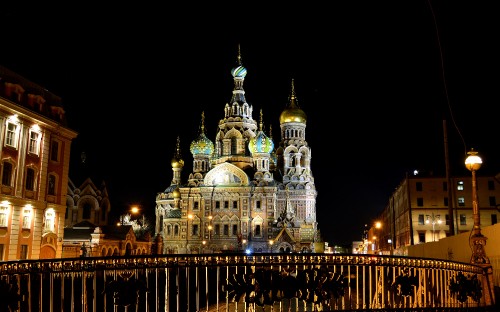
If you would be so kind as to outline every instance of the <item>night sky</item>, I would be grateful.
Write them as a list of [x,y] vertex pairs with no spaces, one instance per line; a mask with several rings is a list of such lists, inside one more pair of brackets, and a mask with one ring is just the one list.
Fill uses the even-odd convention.
[[[170,163],[178,135],[185,164],[184,183],[193,166],[188,144],[197,137],[201,114],[204,110],[206,135],[214,141],[218,121],[223,118],[224,106],[231,98],[233,83],[230,71],[236,63],[237,51],[240,44],[243,64],[248,70],[244,85],[247,102],[254,107],[253,119],[258,120],[262,108],[266,129],[272,126],[275,145],[280,141],[279,114],[287,106],[292,78],[300,106],[307,115],[306,138],[312,149],[311,167],[318,191],[317,208],[319,227],[324,238],[332,244],[342,244],[361,239],[365,224],[373,222],[407,172],[417,169],[440,175],[445,175],[443,121],[446,119],[451,175],[469,175],[463,164],[467,151],[473,148],[481,154],[484,163],[478,175],[500,173],[499,117],[499,19],[492,1],[442,1],[347,1],[316,5],[257,6],[245,2],[166,8],[160,3],[149,5],[93,6],[89,3],[64,6],[12,3],[0,10],[0,64],[22,75],[63,98],[70,127],[79,133],[72,145],[70,177],[78,186],[89,174],[96,184],[106,181],[113,211],[122,212],[133,204],[141,204],[149,215],[153,215],[156,194],[170,185],[172,174]],[[86,165],[82,168],[80,154],[86,153]]]

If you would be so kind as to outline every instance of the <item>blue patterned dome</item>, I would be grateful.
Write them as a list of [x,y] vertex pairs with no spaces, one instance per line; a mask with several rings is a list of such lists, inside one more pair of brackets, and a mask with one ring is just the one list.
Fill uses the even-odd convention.
[[274,148],[274,144],[272,140],[263,133],[265,132],[259,131],[257,135],[253,138],[250,141],[248,147],[250,151],[252,154],[257,153],[271,153]]
[[204,122],[205,116],[203,111],[201,117],[200,133],[197,139],[193,141],[192,142],[190,146],[190,150],[193,156],[200,155],[204,155],[211,156],[214,150],[214,145],[212,141],[208,139],[204,133]]
[[247,73],[247,69],[243,66],[241,65],[238,66],[233,68],[231,71],[232,76],[236,78],[237,77],[245,78],[243,77],[245,77]]
[[214,150],[214,145],[212,141],[207,138],[204,133],[201,133],[197,139],[193,141],[192,142],[190,146],[190,150],[193,155],[204,155],[211,156]]

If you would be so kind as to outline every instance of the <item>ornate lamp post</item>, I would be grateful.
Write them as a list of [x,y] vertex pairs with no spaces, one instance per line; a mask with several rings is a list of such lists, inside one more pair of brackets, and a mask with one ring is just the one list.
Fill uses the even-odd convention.
[[471,171],[472,175],[472,197],[473,219],[474,223],[473,228],[473,233],[470,238],[470,243],[472,248],[471,264],[485,264],[490,263],[488,258],[485,252],[484,247],[486,244],[486,237],[482,235],[480,227],[480,219],[478,203],[477,192],[476,171],[480,168],[482,163],[482,159],[477,155],[478,153],[472,149],[466,154],[470,155],[466,158],[465,163],[466,168]]
[[484,271],[483,277],[482,279],[485,298],[484,299],[486,304],[490,305],[495,303],[495,296],[492,290],[493,280],[493,269],[487,256],[484,247],[485,247],[487,238],[482,235],[480,227],[480,217],[479,212],[477,190],[476,172],[481,166],[482,160],[472,148],[471,151],[466,154],[470,155],[466,158],[465,163],[466,168],[472,172],[472,199],[473,217],[474,223],[473,228],[473,232],[470,238],[470,243],[472,250],[471,263],[483,267]]

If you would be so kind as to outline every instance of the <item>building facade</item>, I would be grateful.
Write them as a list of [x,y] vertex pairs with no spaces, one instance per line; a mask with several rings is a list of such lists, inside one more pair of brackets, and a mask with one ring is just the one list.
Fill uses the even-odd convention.
[[78,134],[67,127],[64,109],[60,98],[38,85],[5,68],[0,66],[0,175],[1,179],[0,198],[0,260],[37,259],[60,257],[62,252],[62,243],[65,220],[66,200],[71,142]]
[[[472,176],[453,177],[448,180],[446,177],[430,176],[416,174],[406,176],[390,197],[389,202],[377,220],[381,223],[381,227],[371,226],[367,239],[370,243],[370,251],[375,252],[405,254],[405,246],[409,246],[438,240],[445,237],[471,231],[474,224],[472,196]],[[481,226],[489,226],[497,223],[500,215],[498,207],[500,196],[500,180],[498,176],[485,176],[477,175],[477,193]]]
[[201,124],[198,137],[191,142],[190,149],[193,159],[192,169],[186,181],[182,181],[182,171],[185,166],[178,138],[174,156],[171,162],[173,175],[170,185],[156,196],[155,244],[157,253],[196,253],[241,251],[256,252],[313,252],[317,233],[316,206],[317,193],[311,168],[311,149],[306,140],[306,113],[299,107],[293,79],[288,104],[279,117],[281,140],[276,147],[271,135],[264,132],[263,111],[259,111],[259,120],[254,119],[253,106],[247,103],[243,84],[248,70],[242,65],[241,55],[238,51],[237,64],[231,71],[234,83],[231,100],[220,108],[223,113],[212,142],[205,134],[204,112],[201,113]]

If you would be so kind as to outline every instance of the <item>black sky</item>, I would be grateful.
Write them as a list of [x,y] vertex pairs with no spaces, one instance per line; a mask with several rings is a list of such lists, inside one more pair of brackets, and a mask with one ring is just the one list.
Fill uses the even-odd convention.
[[0,11],[0,26],[3,36],[0,52],[0,64],[43,86],[63,98],[71,128],[80,133],[72,145],[70,177],[77,184],[83,182],[79,161],[81,152],[85,152],[94,182],[106,181],[114,210],[120,211],[134,203],[140,203],[152,214],[156,193],[165,190],[172,178],[170,162],[179,135],[187,174],[193,166],[188,144],[197,136],[201,112],[205,111],[207,136],[213,141],[218,121],[223,117],[224,105],[230,100],[233,84],[230,70],[236,63],[237,48],[240,43],[243,63],[248,71],[244,85],[247,100],[254,108],[254,119],[258,119],[258,110],[263,109],[265,124],[272,125],[275,144],[279,142],[279,115],[288,103],[291,79],[294,79],[299,104],[308,116],[306,138],[312,149],[312,169],[318,191],[317,210],[320,230],[330,243],[348,243],[361,238],[364,224],[372,222],[407,172],[417,168],[444,175],[443,120],[446,120],[452,175],[468,175],[463,163],[465,152],[472,147],[480,152],[484,162],[480,174],[499,172],[500,147],[498,142],[499,64],[498,32],[500,22],[492,2],[450,1],[349,1],[315,5],[257,6],[245,3],[165,8],[159,4],[144,6],[95,7],[90,4],[59,7],[52,5],[14,3]]

